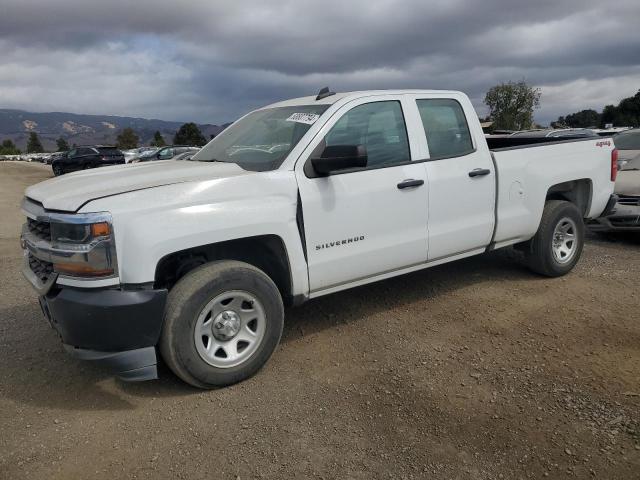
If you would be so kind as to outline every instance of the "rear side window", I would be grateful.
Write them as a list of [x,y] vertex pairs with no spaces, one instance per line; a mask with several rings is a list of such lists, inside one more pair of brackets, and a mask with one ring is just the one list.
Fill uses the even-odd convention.
[[115,147],[100,147],[96,150],[102,155],[109,156],[114,156],[121,155],[121,152]]
[[382,101],[360,105],[350,110],[337,121],[325,138],[325,146],[346,145],[365,145],[368,154],[367,168],[373,168],[409,162],[411,159],[405,122],[400,102],[396,101]]
[[417,104],[425,132],[431,159],[461,156],[471,153],[474,149],[465,115],[460,104],[452,99],[426,99],[424,100],[417,100]]

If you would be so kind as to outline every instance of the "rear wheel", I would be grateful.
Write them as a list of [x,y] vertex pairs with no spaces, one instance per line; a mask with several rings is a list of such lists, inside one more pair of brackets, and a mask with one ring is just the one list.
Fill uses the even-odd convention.
[[561,276],[571,271],[577,263],[581,255],[584,243],[584,223],[581,213],[573,203],[559,200],[553,200],[546,202],[538,231],[531,241],[527,250],[527,259],[530,268],[537,273],[551,277]]
[[282,333],[284,314],[281,296],[275,284],[264,272],[246,263],[235,261],[220,261],[204,265],[190,272],[178,282],[169,294],[159,349],[164,359],[173,372],[184,381],[199,388],[213,388],[229,385],[243,380],[253,375],[266,363],[278,344]]

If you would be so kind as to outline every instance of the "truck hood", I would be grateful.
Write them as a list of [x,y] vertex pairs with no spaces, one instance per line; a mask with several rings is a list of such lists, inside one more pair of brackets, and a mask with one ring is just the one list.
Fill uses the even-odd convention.
[[27,188],[25,195],[30,198],[43,204],[46,209],[71,212],[75,212],[89,201],[133,191],[180,183],[207,180],[249,174],[253,172],[242,170],[237,164],[213,162],[179,161],[157,161],[153,162],[105,167],[77,172],[50,179]]

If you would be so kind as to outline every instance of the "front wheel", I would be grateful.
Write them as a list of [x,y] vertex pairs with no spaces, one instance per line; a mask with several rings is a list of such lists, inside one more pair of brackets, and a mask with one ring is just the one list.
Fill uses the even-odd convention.
[[52,168],[53,172],[55,176],[59,176],[63,174],[64,173],[62,169],[59,165],[53,165]]
[[564,275],[571,271],[577,263],[581,255],[584,243],[584,224],[582,216],[577,207],[572,202],[553,200],[545,204],[541,221],[537,233],[530,242],[527,254],[528,265],[534,272],[551,277],[556,277]]
[[264,272],[246,263],[235,261],[218,261],[201,266],[184,276],[169,293],[160,345],[161,354],[172,371],[185,382],[200,388],[213,388],[229,385],[243,380],[255,374],[267,361],[279,343],[284,323],[284,310],[281,296],[275,284]]

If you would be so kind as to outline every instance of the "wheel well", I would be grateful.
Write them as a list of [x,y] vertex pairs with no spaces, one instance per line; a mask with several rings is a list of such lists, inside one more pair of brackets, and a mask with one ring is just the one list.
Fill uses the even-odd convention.
[[156,288],[164,288],[171,289],[185,274],[203,264],[218,260],[234,260],[246,262],[264,271],[274,282],[279,289],[285,303],[290,303],[292,299],[291,277],[288,258],[284,244],[281,238],[275,235],[259,236],[239,239],[199,246],[169,254],[161,259],[156,266],[154,284]]
[[592,189],[591,179],[580,179],[556,184],[549,188],[546,196],[546,200],[565,200],[575,204],[585,218],[591,205]]

